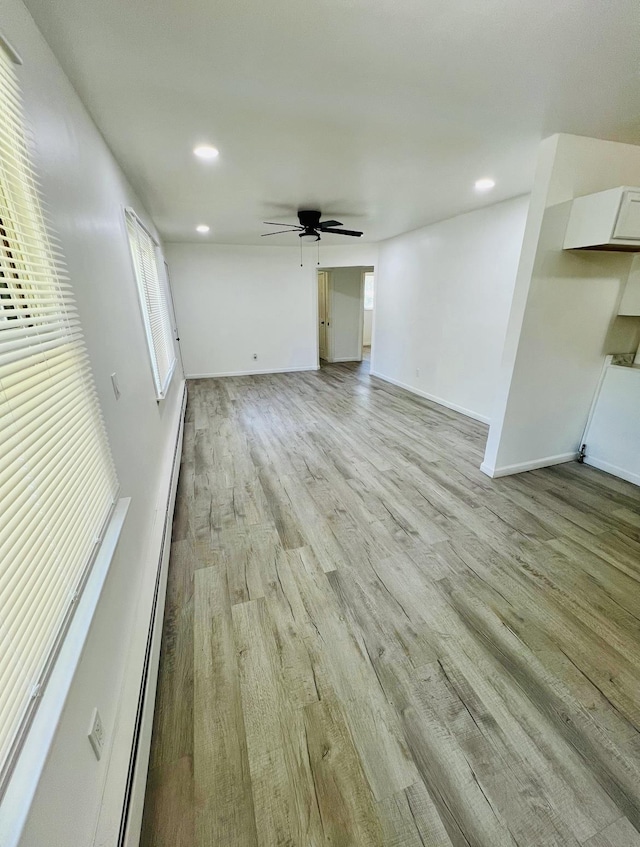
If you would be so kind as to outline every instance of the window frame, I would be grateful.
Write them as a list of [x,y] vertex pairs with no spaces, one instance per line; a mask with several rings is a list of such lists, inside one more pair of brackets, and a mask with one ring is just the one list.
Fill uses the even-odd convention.
[[[374,311],[375,307],[375,271],[365,271],[363,275],[363,311]],[[367,306],[367,277],[371,277],[372,281],[371,302],[371,307]]]
[[[50,646],[42,654],[42,663],[36,663],[31,698],[17,723],[16,733],[8,735],[7,753],[0,762],[0,843],[8,846],[17,842],[64,707],[128,507],[128,501],[118,500],[119,486],[86,348],[76,313],[77,308],[57,239],[42,209],[45,204],[37,184],[37,170],[29,140],[31,128],[22,101],[23,85],[18,74],[3,72],[4,80],[15,93],[2,107],[17,128],[6,140],[7,157],[0,168],[0,191],[3,209],[0,221],[0,329],[18,330],[13,321],[33,331],[42,318],[42,306],[34,298],[50,288],[57,313],[72,327],[51,350],[73,345],[78,355],[77,371],[65,365],[64,375],[84,386],[85,400],[78,402],[86,421],[94,421],[95,448],[105,460],[80,464],[76,482],[95,497],[99,487],[84,488],[89,481],[101,480],[103,506],[99,519],[86,520],[88,513],[78,514],[76,500],[64,499],[64,490],[51,485],[41,486],[42,463],[33,450],[29,457],[33,498],[45,490],[48,503],[56,496],[60,507],[48,512],[52,527],[84,527],[85,549],[65,561],[78,564],[67,582],[59,581],[55,587],[65,593],[59,614],[52,614]],[[9,533],[7,549],[12,550],[15,573],[21,574],[30,561]],[[21,65],[22,61],[0,34],[1,63]],[[31,354],[17,357],[14,386],[23,384],[21,367]],[[56,300],[56,284],[63,279],[70,299]],[[60,574],[60,560],[52,556],[45,574]],[[15,413],[14,399],[8,391],[4,397],[10,416]],[[42,355],[49,368],[48,356],[34,344],[33,355]],[[66,390],[61,382],[52,381],[48,389]],[[22,163],[8,178],[12,162],[19,158]],[[44,409],[42,398],[38,395],[32,409]],[[46,448],[53,457],[66,455],[50,446]],[[31,528],[33,524],[21,518],[15,525]],[[15,506],[10,493],[3,502]],[[28,350],[28,344],[19,344],[15,350]],[[39,615],[48,610],[35,604]],[[32,268],[40,262],[36,275]],[[57,471],[48,478],[57,479]]]
[[[165,262],[159,242],[132,207],[126,206],[123,211],[124,229],[128,244],[132,271],[135,281],[140,312],[145,332],[145,337],[152,380],[154,385],[156,401],[160,402],[166,398],[177,364],[176,337],[169,299],[172,295],[168,289],[168,280],[160,271],[160,261]],[[138,260],[134,252],[135,248],[130,235],[128,225],[128,217],[147,235],[153,246],[153,254],[158,288],[163,298],[166,311],[164,318],[169,329],[173,358],[163,382],[159,373],[158,362],[158,357],[151,327],[151,318],[147,305],[144,284],[138,271]]]

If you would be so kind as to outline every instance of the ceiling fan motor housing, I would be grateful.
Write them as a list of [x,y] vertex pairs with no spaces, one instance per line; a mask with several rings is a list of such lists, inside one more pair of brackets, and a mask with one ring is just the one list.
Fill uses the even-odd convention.
[[317,229],[320,223],[321,213],[322,212],[314,210],[299,210],[298,215],[301,227],[302,225],[305,229],[312,230]]

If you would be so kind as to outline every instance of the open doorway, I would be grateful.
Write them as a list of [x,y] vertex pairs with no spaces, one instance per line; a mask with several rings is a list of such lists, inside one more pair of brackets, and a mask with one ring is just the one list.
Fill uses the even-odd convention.
[[[329,268],[317,269],[318,291],[317,299],[318,313],[318,350],[320,363],[356,362],[369,361],[372,341],[372,326],[373,304],[372,296],[373,268],[368,266],[355,266],[351,267]],[[365,298],[368,306],[365,311]]]

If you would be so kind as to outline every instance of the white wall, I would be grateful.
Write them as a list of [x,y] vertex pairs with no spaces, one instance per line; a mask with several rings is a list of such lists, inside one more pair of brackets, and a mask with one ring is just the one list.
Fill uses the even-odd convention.
[[346,361],[360,361],[362,357],[363,288],[363,267],[348,267],[346,268],[330,269],[329,283],[330,287],[330,360],[335,362]]
[[[122,801],[136,703],[127,696],[137,691],[148,623],[144,618],[140,586],[157,564],[150,555],[161,464],[171,449],[182,386],[180,375],[175,376],[166,401],[156,403],[123,219],[123,206],[131,204],[149,224],[143,209],[20,0],[0,0],[2,31],[20,53],[25,63],[16,69],[24,92],[25,112],[34,132],[34,159],[52,222],[60,237],[76,296],[123,495],[133,498],[125,526],[21,841],[22,847],[85,847],[93,843],[103,791]],[[95,705],[100,709],[106,733],[106,750],[100,762],[95,759],[85,733]],[[116,402],[110,385],[110,373],[117,372],[122,395]],[[117,818],[118,809],[102,810]]]
[[640,316],[640,255],[636,254],[633,259],[630,271],[621,300],[619,311],[620,315],[636,316]]
[[491,414],[528,206],[528,197],[520,197],[444,221],[380,243],[376,278],[375,331],[372,372],[471,416],[487,421]]
[[617,311],[632,261],[631,254],[561,250],[572,198],[624,184],[634,185],[640,182],[640,147],[561,134],[543,141],[519,270],[498,393],[483,468],[489,475],[499,475],[569,460],[576,455],[605,357],[606,339]]
[[364,310],[363,325],[363,346],[370,346],[372,341],[372,330],[373,314],[373,310]]
[[[317,265],[307,254],[301,269],[299,247],[271,247],[178,243],[165,245],[169,264],[186,376],[218,376],[228,374],[270,372],[316,368],[318,364],[317,329]],[[322,267],[335,266],[373,264],[377,254],[377,245],[321,246]]]

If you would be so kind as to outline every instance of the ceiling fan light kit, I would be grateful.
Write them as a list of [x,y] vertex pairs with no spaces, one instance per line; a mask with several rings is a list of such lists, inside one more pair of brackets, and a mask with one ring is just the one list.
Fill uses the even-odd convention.
[[[341,229],[342,223],[336,220],[321,221],[321,212],[317,210],[300,210],[298,213],[299,225],[295,225],[264,221],[264,225],[287,227],[277,231],[263,234],[262,238],[289,232],[298,234],[301,251],[301,267],[303,266],[302,255],[302,242],[320,242],[322,233],[338,234],[353,237],[361,237],[363,233],[359,231]],[[319,243],[317,264],[320,265]]]

